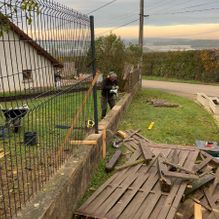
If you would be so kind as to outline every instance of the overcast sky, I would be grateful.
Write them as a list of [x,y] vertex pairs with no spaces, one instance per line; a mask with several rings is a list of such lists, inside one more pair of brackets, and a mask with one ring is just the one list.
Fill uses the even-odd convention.
[[[205,39],[203,38],[215,39],[219,39],[219,0],[145,0],[145,14],[151,15],[147,18],[145,18],[145,36],[148,37],[196,38]],[[118,0],[106,7],[93,13],[95,19],[96,33],[104,33],[121,25],[125,24],[138,18],[139,10],[139,0]],[[81,12],[87,13],[111,1],[112,0],[59,0],[64,4]],[[126,38],[136,38],[138,34],[138,20],[128,26],[112,31]]]

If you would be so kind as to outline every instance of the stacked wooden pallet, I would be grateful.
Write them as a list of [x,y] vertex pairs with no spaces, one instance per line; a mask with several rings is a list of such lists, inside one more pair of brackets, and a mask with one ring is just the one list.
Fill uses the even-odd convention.
[[197,93],[197,101],[202,104],[205,108],[211,111],[216,115],[219,115],[219,98],[217,97],[210,97],[203,93]]
[[[157,218],[161,219],[166,218],[192,218],[194,213],[193,208],[190,212],[191,217],[187,217],[187,211],[182,208],[187,205],[188,200],[192,200],[192,204],[196,203],[196,208],[200,210],[202,205],[206,205],[207,211],[202,213],[212,218],[218,218],[217,208],[218,210],[217,196],[219,199],[219,194],[212,193],[213,189],[217,192],[218,170],[214,177],[214,173],[217,168],[217,161],[212,157],[194,147],[176,145],[156,144],[146,139],[136,132],[132,137],[131,141],[123,142],[132,155],[122,169],[121,166],[116,168],[117,170],[113,176],[106,182],[75,212],[78,217],[99,218],[107,218],[111,219],[120,218],[129,219],[142,218]],[[209,188],[205,188],[202,195],[200,195],[196,198],[191,196],[210,182],[213,185]],[[128,130],[126,135],[130,136],[133,132]],[[205,178],[205,183],[202,182]]]

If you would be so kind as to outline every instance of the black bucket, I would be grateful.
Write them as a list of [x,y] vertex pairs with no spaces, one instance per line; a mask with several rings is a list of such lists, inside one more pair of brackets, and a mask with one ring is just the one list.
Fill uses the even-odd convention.
[[24,144],[27,145],[32,145],[30,146],[35,145],[37,144],[37,133],[35,132],[25,132],[24,135]]

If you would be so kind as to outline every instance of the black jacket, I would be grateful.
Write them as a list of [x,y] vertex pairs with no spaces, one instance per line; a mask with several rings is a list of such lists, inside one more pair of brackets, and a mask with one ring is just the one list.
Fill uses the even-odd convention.
[[111,93],[110,94],[110,90],[111,90],[113,86],[118,86],[118,84],[117,80],[113,81],[112,82],[109,78],[105,78],[102,83],[102,96],[106,97],[110,97],[114,95]]

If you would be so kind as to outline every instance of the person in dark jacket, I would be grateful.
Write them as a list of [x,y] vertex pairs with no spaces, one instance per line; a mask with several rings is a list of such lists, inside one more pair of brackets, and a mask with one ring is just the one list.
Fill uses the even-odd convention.
[[118,86],[117,77],[116,73],[112,72],[110,72],[107,78],[104,79],[102,84],[101,101],[102,115],[102,119],[106,116],[107,108],[108,103],[111,109],[114,107],[115,103],[116,96],[118,95]]

